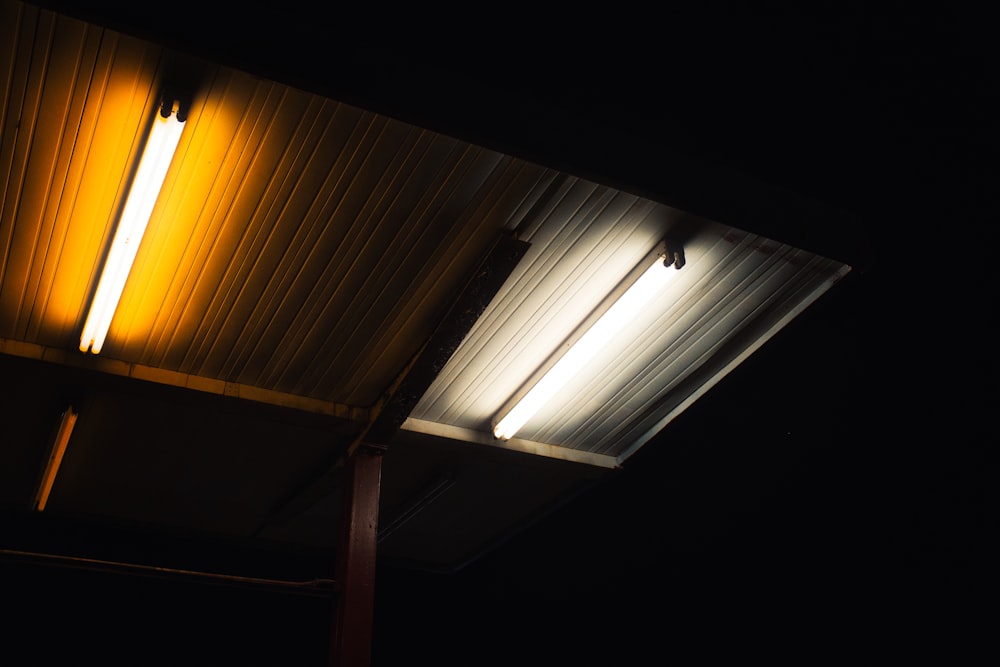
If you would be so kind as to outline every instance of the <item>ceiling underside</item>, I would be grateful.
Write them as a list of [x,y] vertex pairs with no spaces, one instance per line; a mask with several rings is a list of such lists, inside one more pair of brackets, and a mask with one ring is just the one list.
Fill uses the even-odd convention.
[[[388,447],[383,472],[380,555],[433,568],[458,568],[625,461],[682,411],[851,270],[847,263],[647,198],[284,83],[23,3],[7,1],[0,22],[0,169],[4,182],[0,212],[0,361],[4,368],[3,507],[14,512],[30,506],[59,414],[71,403],[80,415],[45,512],[234,540],[260,540],[300,549],[330,550],[337,534],[339,465],[356,444],[374,437]],[[573,385],[508,442],[493,439],[490,426],[497,413],[636,266],[667,236],[682,244],[686,261],[667,291],[609,346]],[[191,90],[190,114],[100,356],[78,352],[80,330],[160,89],[180,73]]]

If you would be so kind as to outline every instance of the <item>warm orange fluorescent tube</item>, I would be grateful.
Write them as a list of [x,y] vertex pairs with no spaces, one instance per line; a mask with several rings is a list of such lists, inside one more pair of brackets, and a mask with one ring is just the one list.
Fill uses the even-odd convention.
[[37,492],[35,502],[35,509],[40,512],[44,510],[71,435],[77,419],[77,414],[72,408],[68,408],[62,415],[59,427],[51,448],[49,457],[42,480]]
[[645,305],[659,292],[676,271],[660,255],[635,282],[532,388],[526,395],[494,425],[494,437],[503,440],[509,439],[586,364],[613,339],[622,327],[642,310]]
[[81,336],[80,351],[98,354],[101,349],[143,235],[185,124],[178,118],[176,109],[171,109],[168,116],[157,113],[121,215],[109,253]]

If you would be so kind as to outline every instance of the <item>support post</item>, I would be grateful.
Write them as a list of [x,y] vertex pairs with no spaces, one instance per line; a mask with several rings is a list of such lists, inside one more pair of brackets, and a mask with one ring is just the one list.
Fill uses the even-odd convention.
[[330,667],[368,667],[371,662],[375,572],[382,448],[364,444],[352,454],[346,464],[341,513],[342,517],[336,557],[338,590],[331,643]]

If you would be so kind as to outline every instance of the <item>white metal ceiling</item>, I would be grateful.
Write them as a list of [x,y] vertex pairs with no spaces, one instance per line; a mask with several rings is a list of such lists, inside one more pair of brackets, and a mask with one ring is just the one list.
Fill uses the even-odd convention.
[[[532,243],[527,255],[411,415],[407,428],[610,466],[619,465],[670,420],[850,270],[844,264],[712,221],[695,219],[669,207],[578,179],[565,179],[524,228],[524,238]],[[616,339],[508,443],[491,439],[491,419],[630,271],[666,236],[683,234],[686,263],[668,285],[665,295],[623,330]]]

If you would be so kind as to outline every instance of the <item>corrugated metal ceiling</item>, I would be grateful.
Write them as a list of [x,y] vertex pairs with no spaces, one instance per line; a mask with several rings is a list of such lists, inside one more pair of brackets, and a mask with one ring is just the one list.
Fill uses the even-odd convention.
[[[0,169],[5,179],[0,226],[0,339],[46,351],[73,349],[143,136],[166,76],[180,64],[194,89],[191,113],[101,355],[158,378],[175,373],[186,387],[217,380],[252,391],[316,401],[327,411],[363,418],[420,349],[480,262],[504,233],[532,244],[526,256],[412,413],[407,428],[441,433],[610,466],[620,462],[850,269],[843,264],[635,196],[240,71],[179,56],[159,46],[25,5],[6,3],[0,64],[5,99],[0,140]],[[499,444],[488,437],[492,417],[634,266],[668,234],[683,240],[687,264],[656,308],[650,308],[562,397],[538,414],[516,440]]]
[[556,400],[547,403],[510,443],[493,443],[539,452],[539,443],[573,451],[546,453],[604,465],[617,465],[840,278],[850,269],[843,264],[743,231],[683,214],[678,210],[576,179],[563,179],[553,190],[524,236],[533,245],[517,269],[412,413],[408,428],[463,437],[476,442],[490,442],[491,420],[616,286],[664,237],[682,238],[686,262],[660,299],[652,304],[565,387]]
[[[552,176],[546,169],[226,67],[185,62],[200,77],[189,120],[114,319],[102,356],[155,368],[355,406],[371,406],[415,352],[501,231],[512,227],[538,186]],[[0,238],[4,259],[0,296],[2,337],[58,349],[73,348],[105,248],[164,75],[175,55],[153,45],[71,19],[22,6],[17,20],[5,20],[0,68],[5,96],[0,158],[5,183]]]

